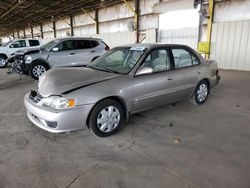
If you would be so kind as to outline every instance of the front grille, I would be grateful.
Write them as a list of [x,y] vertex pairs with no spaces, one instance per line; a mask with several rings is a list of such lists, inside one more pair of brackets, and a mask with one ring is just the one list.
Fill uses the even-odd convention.
[[42,100],[42,96],[37,92],[33,90],[32,90],[29,96],[29,97],[33,102],[38,103]]

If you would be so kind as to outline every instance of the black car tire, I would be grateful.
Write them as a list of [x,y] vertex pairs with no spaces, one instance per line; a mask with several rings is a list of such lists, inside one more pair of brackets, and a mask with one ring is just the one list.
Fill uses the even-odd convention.
[[[196,105],[200,105],[204,104],[207,99],[209,92],[209,85],[207,81],[205,80],[201,80],[203,81],[200,81],[198,85],[196,87],[192,97],[190,100],[191,102],[192,103]],[[201,90],[205,90],[203,91],[205,95],[203,97],[201,101],[201,98],[199,96],[199,92],[201,92]]]
[[41,75],[37,76],[34,72],[37,67],[41,67],[40,68],[45,70],[45,73],[48,69],[48,67],[45,63],[37,62],[36,63],[32,63],[30,67],[29,66],[29,71],[28,71],[30,76],[35,79],[38,80]]
[[[116,133],[120,129],[124,122],[124,112],[123,108],[120,103],[114,100],[110,99],[106,99],[98,103],[92,110],[90,114],[88,122],[88,126],[93,134],[99,137],[107,137],[112,135]],[[114,125],[112,121],[110,123],[106,123],[109,125],[114,128],[113,129],[112,131],[105,132],[100,129],[101,124],[98,124],[98,119],[101,118],[102,114],[102,112],[109,108],[110,107],[114,107],[113,109],[115,113],[118,113],[119,110],[119,114],[116,118],[112,118],[109,115],[109,119],[119,119],[118,124],[116,125]],[[105,129],[109,129],[109,126],[105,126],[108,128]],[[110,112],[108,111],[107,111],[108,113]],[[119,118],[117,118],[118,117],[119,115]]]
[[5,61],[5,64],[4,65],[0,64],[0,68],[4,68],[9,64],[6,62],[7,58],[5,55],[0,55],[0,61],[3,60]]

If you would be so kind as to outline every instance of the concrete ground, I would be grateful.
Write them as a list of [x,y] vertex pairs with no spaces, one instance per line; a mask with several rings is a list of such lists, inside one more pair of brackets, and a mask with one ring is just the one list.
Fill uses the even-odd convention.
[[48,188],[80,188],[167,188],[250,188],[250,79],[250,72],[221,71],[222,81],[211,93],[207,102],[201,106],[195,106],[186,101],[178,103],[173,107],[165,106],[134,115],[117,135],[105,139],[93,136],[87,129],[69,134],[52,134],[35,127],[27,118],[23,103],[23,95],[36,85],[35,81],[25,75],[21,81],[17,75],[5,75],[6,69],[0,71],[0,188],[31,188],[35,187]]

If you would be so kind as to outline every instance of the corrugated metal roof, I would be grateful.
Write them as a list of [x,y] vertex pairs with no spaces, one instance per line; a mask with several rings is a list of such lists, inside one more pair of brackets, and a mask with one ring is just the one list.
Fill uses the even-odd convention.
[[15,29],[20,29],[26,27],[31,24],[34,23],[38,24],[50,20],[58,20],[58,16],[63,17],[74,15],[83,11],[80,9],[83,8],[88,11],[116,4],[123,0],[1,0],[0,3],[0,35],[14,30]]

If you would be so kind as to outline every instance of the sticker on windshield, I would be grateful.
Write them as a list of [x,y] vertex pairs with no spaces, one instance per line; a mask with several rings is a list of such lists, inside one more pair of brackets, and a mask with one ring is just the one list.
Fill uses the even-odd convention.
[[144,51],[145,49],[145,47],[133,47],[131,48],[130,49],[130,50],[135,51]]

